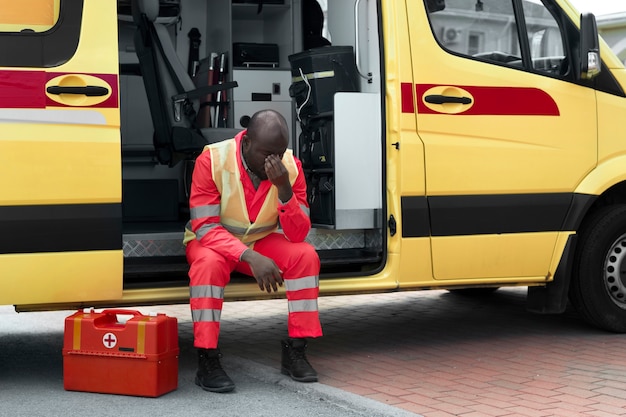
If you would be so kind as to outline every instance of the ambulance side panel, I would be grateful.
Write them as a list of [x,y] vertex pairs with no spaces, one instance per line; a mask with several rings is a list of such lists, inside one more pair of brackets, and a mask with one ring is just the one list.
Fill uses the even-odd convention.
[[52,0],[32,0],[28,9],[21,2],[3,3],[0,20],[0,226],[0,304],[54,303],[83,300],[103,300],[120,298],[122,292],[121,171],[119,127],[118,67],[116,1]]

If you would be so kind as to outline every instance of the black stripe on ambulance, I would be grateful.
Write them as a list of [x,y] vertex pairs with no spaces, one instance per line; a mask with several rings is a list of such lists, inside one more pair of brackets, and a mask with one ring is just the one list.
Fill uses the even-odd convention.
[[586,209],[594,202],[597,196],[573,193],[547,193],[543,194],[468,195],[450,196],[425,196],[402,197],[402,237],[451,236],[489,234],[564,231],[576,230]]
[[0,207],[0,254],[109,250],[122,250],[122,240],[121,204],[117,203],[109,204],[79,204],[57,205],[9,206]]

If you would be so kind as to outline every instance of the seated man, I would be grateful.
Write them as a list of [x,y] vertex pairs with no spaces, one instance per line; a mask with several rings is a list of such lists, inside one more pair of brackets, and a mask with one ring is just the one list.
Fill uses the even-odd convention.
[[[281,372],[297,381],[308,382],[317,381],[317,375],[305,356],[306,338],[322,336],[317,304],[320,261],[315,249],[304,241],[311,227],[306,196],[306,184],[300,161],[296,159],[288,148],[288,128],[283,116],[272,110],[262,110],[252,116],[247,130],[240,133],[234,138],[205,147],[205,151],[197,158],[192,179],[190,202],[191,217],[185,236],[187,258],[190,265],[190,303],[194,332],[194,345],[199,351],[199,367],[195,382],[205,390],[215,392],[230,392],[236,386],[222,368],[220,362],[221,353],[217,350],[224,290],[234,270],[254,277],[262,291],[273,292],[284,283],[288,302],[288,338],[282,341]],[[276,232],[280,221],[283,233]]]

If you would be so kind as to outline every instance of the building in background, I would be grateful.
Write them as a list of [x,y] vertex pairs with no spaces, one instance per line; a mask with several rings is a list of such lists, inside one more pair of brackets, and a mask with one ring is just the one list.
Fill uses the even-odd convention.
[[615,13],[598,16],[597,19],[598,28],[601,35],[621,61],[626,64],[626,12],[618,12],[620,13]]

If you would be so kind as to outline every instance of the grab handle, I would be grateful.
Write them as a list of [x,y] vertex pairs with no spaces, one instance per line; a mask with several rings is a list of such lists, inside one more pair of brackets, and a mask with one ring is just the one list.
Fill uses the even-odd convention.
[[355,32],[355,60],[357,72],[362,78],[366,79],[368,83],[372,83],[372,74],[368,72],[366,76],[362,71],[360,67],[360,56],[359,33],[359,10],[358,10],[361,0],[356,0],[354,10]]

